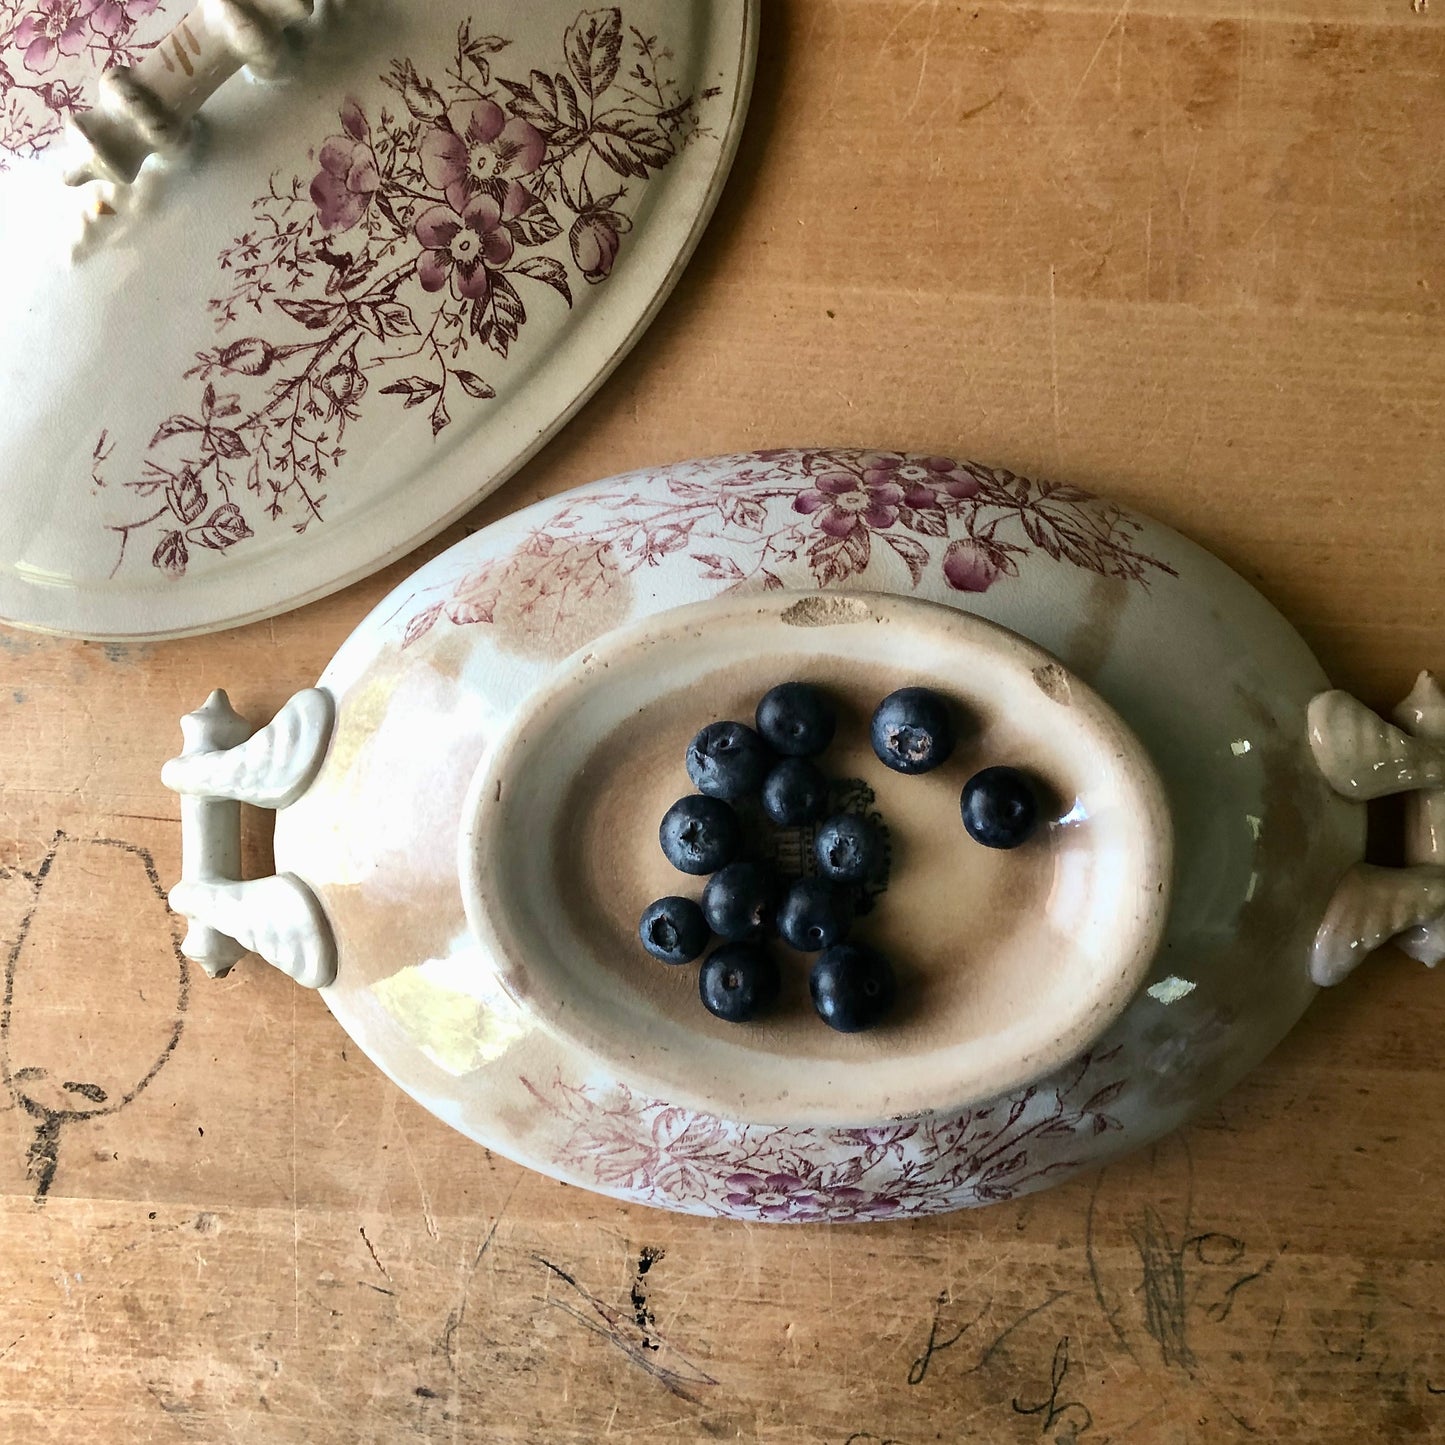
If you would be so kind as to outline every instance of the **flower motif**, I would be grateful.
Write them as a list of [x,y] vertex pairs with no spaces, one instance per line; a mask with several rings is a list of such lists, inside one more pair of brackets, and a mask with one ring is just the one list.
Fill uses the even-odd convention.
[[889,527],[897,519],[899,507],[906,502],[905,488],[888,478],[876,482],[845,472],[821,474],[813,478],[813,488],[800,493],[794,500],[794,510],[807,515],[818,513],[818,525],[828,535],[840,538],[852,534],[861,519],[866,528],[879,530]]
[[381,184],[370,140],[370,127],[355,101],[347,100],[340,113],[345,133],[325,140],[318,157],[321,169],[311,182],[310,191],[322,229],[327,232],[347,231],[361,220]]
[[537,170],[547,151],[544,137],[531,123],[517,116],[509,120],[503,110],[491,100],[481,99],[474,102],[455,105],[448,111],[446,123],[434,127],[421,142],[420,153],[423,173],[431,188],[444,192],[456,212],[461,213],[485,181],[510,180]]
[[798,1218],[822,1218],[817,1195],[805,1189],[803,1182],[796,1174],[774,1173],[764,1176],[742,1171],[728,1177],[726,1203],[734,1208],[748,1210],[760,1219],[777,1221]]
[[740,1172],[727,1177],[725,1203],[733,1208],[747,1211],[760,1219],[772,1221],[818,1222],[877,1219],[901,1213],[901,1200],[890,1196],[874,1195],[854,1186],[836,1186],[829,1188],[806,1186],[798,1175],[791,1173],[775,1173],[764,1176],[749,1172]]
[[525,208],[530,196],[520,185],[512,183],[500,205],[489,193],[477,193],[459,210],[444,204],[429,208],[416,219],[415,234],[426,249],[418,260],[418,272],[423,288],[429,292],[441,291],[450,277],[454,293],[464,299],[485,301],[491,288],[487,268],[500,269],[512,256],[515,244],[506,224]]
[[94,6],[90,14],[90,26],[98,33],[113,39],[133,26],[138,18],[152,13],[157,7],[159,0],[100,0]]
[[368,383],[358,365],[353,351],[322,375],[316,385],[328,400],[331,419],[342,417],[352,420],[359,418],[359,404],[368,389]]
[[935,505],[939,491],[958,499],[970,498],[979,492],[981,483],[959,464],[947,458],[928,456],[873,455],[864,460],[864,482],[870,486],[897,485],[903,489],[907,504],[914,507]]
[[632,228],[630,218],[616,212],[603,210],[584,213],[574,223],[568,236],[574,261],[589,283],[598,284],[610,276],[620,244],[620,234]]
[[24,51],[24,66],[33,73],[43,74],[54,68],[60,55],[71,56],[79,54],[86,44],[87,20],[97,0],[38,0],[36,8],[22,18],[13,36],[12,45]]
[[943,564],[943,572],[948,585],[956,590],[975,593],[983,593],[1004,574],[1017,575],[1017,566],[1004,550],[970,538],[954,540],[946,551]]

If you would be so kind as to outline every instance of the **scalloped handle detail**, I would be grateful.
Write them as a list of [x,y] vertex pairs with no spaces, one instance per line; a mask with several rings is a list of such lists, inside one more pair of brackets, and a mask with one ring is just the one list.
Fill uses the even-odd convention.
[[296,693],[268,726],[255,733],[232,707],[225,691],[215,690],[202,707],[182,719],[183,752],[164,765],[161,781],[182,798],[182,879],[168,896],[172,907],[191,921],[181,951],[213,977],[224,976],[245,953],[254,952],[305,987],[320,988],[335,981],[336,945],[324,912],[306,884],[290,873],[249,881],[240,880],[240,806],[243,802],[270,809],[286,807],[303,793],[317,773],[332,732],[335,702],[322,688]]
[[133,183],[148,155],[181,144],[203,103],[244,65],[259,75],[271,73],[282,52],[284,31],[311,16],[314,0],[203,0],[135,67],[113,67],[101,77],[96,107],[74,115],[69,128],[80,154],[64,176],[73,187],[98,179],[125,185]]
[[1316,695],[1308,709],[1308,739],[1318,767],[1337,794],[1361,802],[1395,793],[1406,793],[1405,868],[1385,868],[1359,863],[1338,884],[1314,943],[1310,968],[1313,981],[1323,987],[1340,982],[1373,950],[1391,939],[1405,954],[1433,968],[1445,958],[1445,690],[1433,674],[1422,670],[1410,694],[1393,710],[1394,726],[1347,693],[1335,690]]

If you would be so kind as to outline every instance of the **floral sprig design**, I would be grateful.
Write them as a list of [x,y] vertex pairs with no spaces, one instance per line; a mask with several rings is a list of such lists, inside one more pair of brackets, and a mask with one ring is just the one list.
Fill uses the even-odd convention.
[[140,23],[156,11],[161,0],[0,0],[0,172],[6,169],[12,157],[26,160],[44,151],[60,136],[67,118],[83,105],[89,82],[101,72],[118,65],[134,66],[160,37],[160,29],[150,34]]
[[1119,1046],[1081,1057],[1055,1079],[960,1113],[857,1129],[814,1129],[747,1125],[640,1096],[621,1084],[605,1090],[555,1079],[542,1086],[525,1078],[521,1081],[541,1106],[569,1127],[556,1157],[595,1187],[711,1213],[771,1222],[865,1221],[932,1213],[947,1208],[1002,1201],[1037,1186],[1055,1172],[1079,1167],[1087,1144],[1102,1133],[1123,1128],[1111,1110],[1128,1085],[1109,1074]]
[[[434,439],[460,408],[495,397],[494,368],[506,360],[540,298],[550,293],[570,309],[577,280],[596,286],[608,280],[630,226],[629,187],[665,167],[700,130],[699,105],[714,92],[684,96],[662,71],[672,54],[655,38],[625,27],[619,7],[581,13],[562,35],[563,67],[511,79],[497,70],[512,42],[461,25],[444,79],[423,74],[410,59],[396,60],[381,81],[388,98],[371,109],[349,96],[338,112],[338,128],[316,148],[312,175],[273,180],[252,206],[254,224],[219,255],[230,285],[208,305],[223,342],[198,353],[187,375],[202,389],[196,409],[163,420],[149,442],[140,478],[123,484],[147,505],[113,529],[121,538],[119,569],[134,534],[146,535],[154,567],[178,577],[198,548],[225,551],[272,524],[302,532],[320,520],[353,423],[382,396],[404,409],[424,409]],[[95,479],[107,485],[100,458]]]
[[704,578],[736,588],[827,587],[846,583],[885,557],[903,565],[914,590],[935,569],[950,590],[978,593],[1018,574],[1020,559],[1034,552],[1090,572],[1145,586],[1153,575],[1175,575],[1171,567],[1134,546],[1139,525],[1120,510],[1071,485],[1030,481],[1008,471],[945,458],[897,453],[770,451],[702,463],[668,476],[665,489],[627,486],[588,493],[563,504],[506,556],[488,561],[435,595],[422,595],[407,624],[403,645],[410,646],[444,618],[456,625],[493,622],[501,599],[511,598],[515,615],[552,628],[583,609],[603,590],[673,554],[686,553]]

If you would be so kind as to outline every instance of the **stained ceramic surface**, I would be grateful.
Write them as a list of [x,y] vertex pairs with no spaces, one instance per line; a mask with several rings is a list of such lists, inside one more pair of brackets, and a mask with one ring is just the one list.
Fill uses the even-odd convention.
[[[141,62],[190,6],[146,0],[0,0],[0,264],[27,283],[0,288],[0,507],[0,619],[85,636],[159,636],[206,630],[277,612],[345,584],[412,548],[501,481],[565,421],[632,344],[675,281],[712,209],[737,144],[750,86],[758,16],[751,0],[718,0],[682,7],[654,0],[588,10],[562,2],[503,7],[480,0],[368,0],[324,8],[287,75],[270,84],[238,76],[207,102],[197,140],[168,160],[148,163],[134,186],[69,191],[61,182],[61,122],[92,93],[102,67]],[[179,66],[192,63],[183,40],[167,39],[155,53]]]
[[[980,1101],[1064,1065],[1122,1012],[1154,960],[1167,911],[1172,837],[1162,786],[1141,745],[1107,704],[1039,647],[955,608],[868,593],[771,593],[732,595],[650,616],[598,639],[527,702],[478,767],[466,806],[459,869],[469,925],[489,967],[535,1019],[574,1049],[653,1093],[694,1108],[766,1124],[867,1124]],[[697,969],[660,967],[637,946],[637,916],[653,897],[699,891],[701,880],[679,877],[656,847],[657,818],[691,786],[680,759],[700,723],[751,715],[758,697],[779,679],[812,680],[838,699],[843,727],[823,760],[838,784],[870,798],[869,811],[890,839],[888,877],[873,884],[852,936],[887,953],[900,979],[899,997],[884,1024],[862,1036],[842,1036],[819,1024],[807,997],[807,957],[784,957],[781,1005],[745,1030],[713,1020],[698,1004]],[[928,686],[951,698],[962,737],[951,758],[925,779],[893,775],[870,754],[866,721],[878,700],[901,686]],[[1024,850],[986,850],[965,837],[958,810],[962,783],[981,767],[1003,760],[1028,769],[1055,800],[1054,816]],[[761,830],[753,844],[781,868],[811,852],[817,829]]]
[[[1170,1131],[1251,1068],[1297,1020],[1312,996],[1310,946],[1336,880],[1363,855],[1363,811],[1335,795],[1312,764],[1304,711],[1327,682],[1297,634],[1244,580],[1175,533],[1078,492],[943,458],[852,452],[787,452],[714,459],[613,479],[528,509],[471,537],[421,570],[382,604],[343,647],[321,681],[338,701],[337,732],[313,786],[277,819],[276,861],[315,891],[335,932],[341,967],[325,997],[343,1026],[397,1083],[462,1132],[529,1165],[587,1188],[664,1207],[763,1220],[871,1219],[928,1213],[1013,1197]],[[972,1106],[881,1123],[871,1118],[816,1129],[730,1117],[659,1095],[626,1069],[572,1048],[504,989],[467,924],[457,866],[469,787],[483,758],[568,656],[615,629],[690,603],[775,589],[899,594],[963,610],[1029,637],[1100,694],[1141,742],[1161,776],[1177,839],[1170,916],[1146,981],[1119,1020],[1075,1059],[1034,1082]]]

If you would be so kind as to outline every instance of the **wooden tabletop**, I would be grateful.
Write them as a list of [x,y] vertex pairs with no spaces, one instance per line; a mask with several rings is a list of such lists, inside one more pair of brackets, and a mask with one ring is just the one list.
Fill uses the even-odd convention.
[[[178,875],[177,805],[156,774],[179,740],[175,721],[218,684],[254,719],[312,680],[365,611],[417,563],[414,558],[303,612],[210,639],[144,646],[84,645],[0,632],[0,946],[9,960],[0,1042],[17,1089],[0,1126],[0,1440],[233,1442],[561,1441],[1030,1442],[1386,1441],[1445,1438],[1443,982],[1386,953],[1326,997],[1260,1070],[1183,1135],[1098,1175],[1018,1203],[917,1223],[831,1229],[743,1226],[622,1207],[528,1173],[466,1142],[400,1094],[348,1042],[318,999],[253,961],[216,984],[180,965],[162,892]],[[565,433],[468,521],[472,528],[540,496],[631,466],[754,446],[866,443],[953,452],[1093,487],[1175,524],[1253,579],[1302,630],[1334,680],[1381,708],[1396,702],[1422,665],[1445,666],[1445,0],[768,0],[752,114],[734,176],[693,265],[645,340]],[[257,820],[246,862],[266,869],[264,825]]]

